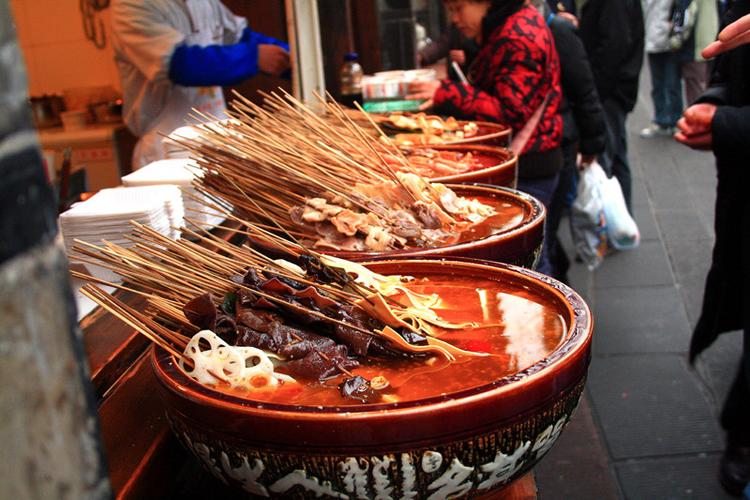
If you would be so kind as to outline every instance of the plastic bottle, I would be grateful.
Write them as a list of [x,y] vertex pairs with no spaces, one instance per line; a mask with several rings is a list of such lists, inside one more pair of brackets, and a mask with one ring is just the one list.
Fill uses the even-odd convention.
[[362,83],[363,71],[361,66],[358,61],[358,54],[355,52],[351,52],[344,55],[344,63],[340,72],[341,94],[341,103],[346,106],[350,107],[354,107],[354,101],[358,102],[362,105]]

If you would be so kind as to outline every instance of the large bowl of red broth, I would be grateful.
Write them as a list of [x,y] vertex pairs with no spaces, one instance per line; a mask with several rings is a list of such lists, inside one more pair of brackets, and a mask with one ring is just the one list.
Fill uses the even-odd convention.
[[434,182],[447,183],[478,183],[515,188],[517,183],[517,177],[518,157],[508,149],[496,146],[478,145],[455,145],[451,144],[420,147],[404,151],[410,162],[411,168],[424,177]]
[[513,264],[533,268],[537,261],[544,238],[544,220],[546,216],[545,208],[536,198],[514,189],[481,184],[446,184],[459,196],[480,201],[493,207],[496,213],[471,229],[457,233],[452,239],[433,247],[411,247],[383,252],[335,250],[320,248],[321,252],[349,260],[360,261],[388,257],[398,258],[415,257],[450,257],[473,258]]
[[483,353],[487,356],[455,359],[370,361],[356,369],[362,376],[383,375],[390,382],[388,399],[366,405],[342,398],[334,383],[318,382],[302,387],[295,385],[261,393],[232,393],[203,386],[186,375],[167,351],[155,350],[152,360],[173,430],[185,447],[216,477],[251,496],[261,498],[442,498],[489,497],[532,469],[560,436],[579,401],[589,365],[593,323],[589,309],[577,293],[555,280],[523,268],[483,261],[436,259],[391,259],[367,263],[368,268],[383,275],[410,275],[407,286],[411,291],[439,296],[436,308],[447,321],[473,323],[465,328],[441,332],[440,338],[462,349]]

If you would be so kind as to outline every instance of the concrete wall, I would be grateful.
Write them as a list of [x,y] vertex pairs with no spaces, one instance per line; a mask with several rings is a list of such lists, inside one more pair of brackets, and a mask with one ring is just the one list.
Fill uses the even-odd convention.
[[107,474],[99,441],[98,422],[69,283],[65,257],[55,239],[57,233],[55,199],[42,171],[41,160],[26,101],[26,76],[10,15],[8,0],[0,0],[0,110],[0,207],[0,390],[0,443],[4,444],[0,458],[0,499],[49,498],[61,499],[106,498],[111,496]]

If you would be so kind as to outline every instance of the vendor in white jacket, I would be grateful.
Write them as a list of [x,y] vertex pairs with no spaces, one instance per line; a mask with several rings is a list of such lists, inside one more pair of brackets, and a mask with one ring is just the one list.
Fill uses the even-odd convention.
[[166,156],[161,137],[184,125],[192,108],[217,117],[225,117],[225,104],[221,86],[235,84],[261,71],[278,76],[289,69],[289,46],[278,40],[261,35],[248,29],[246,20],[233,15],[219,0],[114,0],[112,4],[112,42],[124,96],[124,119],[131,131],[140,137],[133,156],[133,167],[138,168]]

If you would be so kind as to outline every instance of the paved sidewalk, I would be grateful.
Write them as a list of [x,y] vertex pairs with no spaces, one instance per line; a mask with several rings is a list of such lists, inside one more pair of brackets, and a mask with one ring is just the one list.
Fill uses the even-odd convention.
[[[585,400],[555,447],[535,470],[541,499],[729,499],[718,484],[717,471],[724,438],[717,421],[722,401],[735,374],[741,343],[740,333],[725,334],[692,368],[687,361],[689,337],[700,312],[705,277],[709,267],[713,241],[713,206],[715,199],[715,171],[712,154],[694,152],[668,138],[640,139],[637,132],[648,124],[652,112],[647,82],[643,82],[639,104],[629,119],[631,168],[634,172],[634,214],[642,235],[642,244],[635,250],[611,254],[593,274],[580,264],[575,264],[570,274],[573,287],[583,294],[595,315],[596,330]],[[570,237],[565,235],[565,244],[572,257]]]

